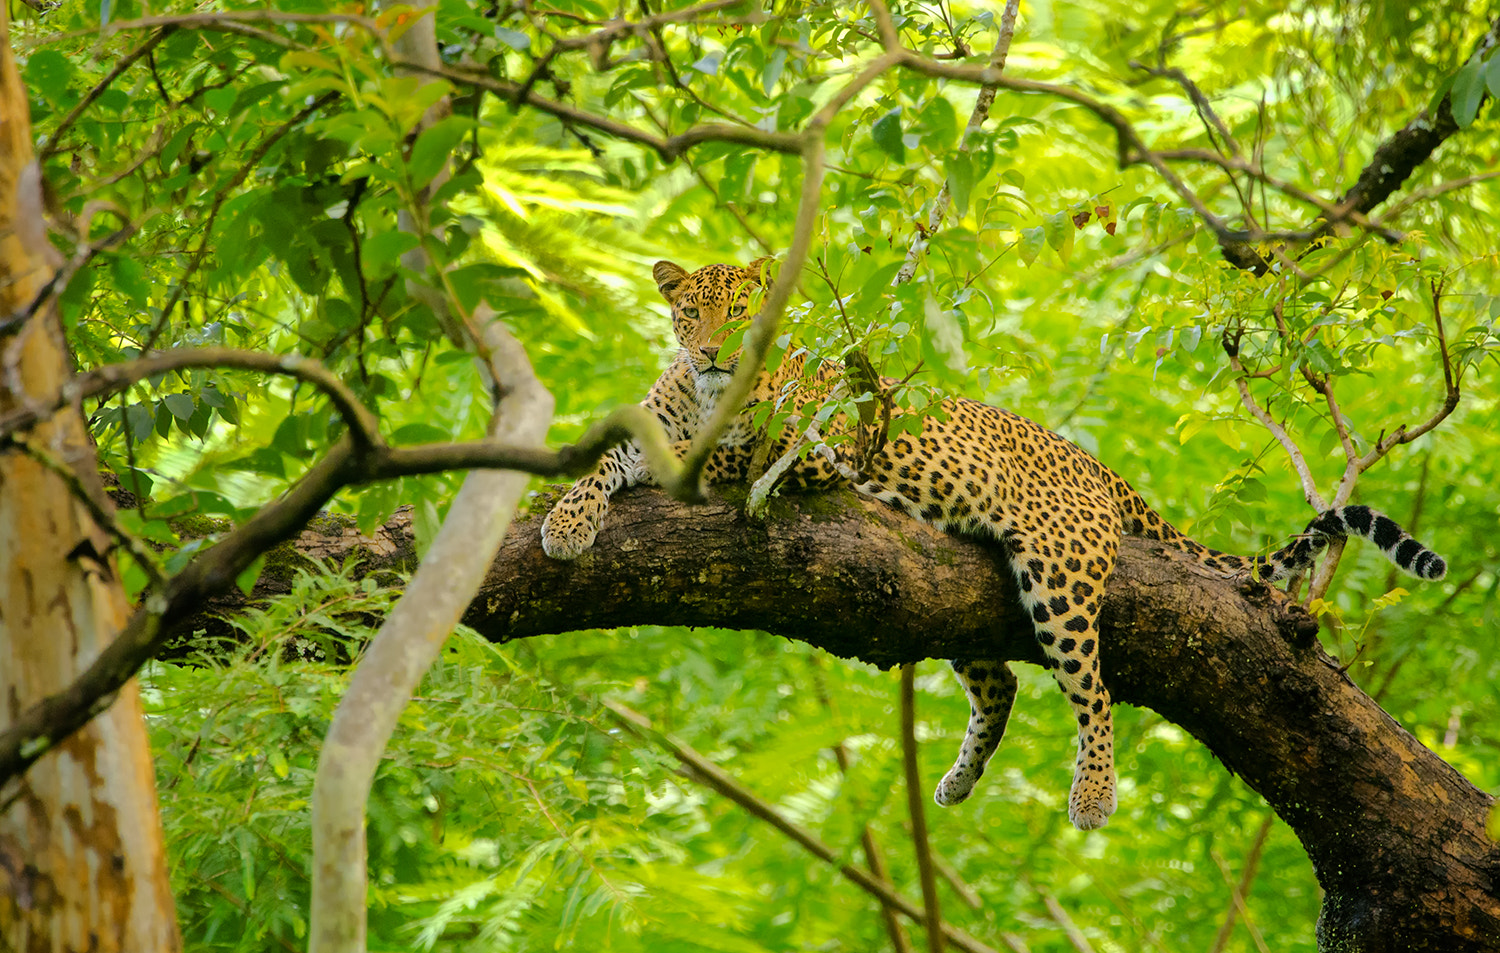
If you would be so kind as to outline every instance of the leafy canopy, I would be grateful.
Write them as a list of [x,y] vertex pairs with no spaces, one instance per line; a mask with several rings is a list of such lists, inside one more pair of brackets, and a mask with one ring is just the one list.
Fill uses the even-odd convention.
[[[832,357],[858,346],[917,399],[954,391],[1004,404],[1059,430],[1126,475],[1179,525],[1222,549],[1256,550],[1301,521],[1303,490],[1281,447],[1246,410],[1220,341],[1234,338],[1252,398],[1298,441],[1318,490],[1331,496],[1348,457],[1434,414],[1445,394],[1438,316],[1463,398],[1450,418],[1364,475],[1357,495],[1418,526],[1453,565],[1449,584],[1401,596],[1378,558],[1353,552],[1324,607],[1351,675],[1481,787],[1496,789],[1496,659],[1496,321],[1493,157],[1500,55],[1471,52],[1486,26],[1457,3],[1245,3],[1232,8],[1086,2],[1025,6],[1005,73],[1069,88],[1119,112],[1151,148],[1255,157],[1261,177],[1190,159],[1170,163],[1183,190],[1143,163],[1119,168],[1116,135],[1088,107],[1056,95],[1002,91],[983,127],[963,137],[977,87],[889,69],[834,114],[813,256],[778,356],[799,345]],[[790,245],[801,161],[774,149],[710,138],[669,158],[650,144],[710,123],[768,134],[801,130],[879,51],[877,22],[867,7],[819,3],[644,7],[602,40],[617,10],[588,0],[491,7],[444,0],[436,14],[447,78],[433,85],[391,69],[389,44],[413,12],[329,13],[324,5],[64,3],[15,27],[69,279],[61,310],[81,368],[127,361],[151,349],[221,344],[317,358],[347,382],[396,444],[478,436],[488,407],[469,355],[407,290],[403,255],[420,242],[466,304],[484,298],[506,318],[558,399],[558,441],[644,392],[672,348],[649,263],[744,262]],[[889,679],[745,634],[640,629],[493,648],[458,635],[383,770],[371,810],[372,944],[393,948],[869,948],[885,942],[865,900],[747,817],[675,776],[662,754],[619,735],[597,704],[604,695],[641,707],[852,856],[865,822],[884,845],[902,842]],[[1043,675],[1034,673],[984,795],[935,819],[935,841],[983,906],[949,913],[976,935],[1020,929],[1033,950],[1068,948],[1040,895],[1055,895],[1101,946],[1208,949],[1266,808],[1175,729],[1147,712],[1121,718],[1123,815],[1089,840],[1059,829],[1069,728]],[[246,623],[252,647],[202,668],[157,664],[147,677],[184,926],[196,949],[301,946],[307,857],[305,806],[315,749],[344,676],[333,666],[280,660],[289,632],[351,631],[350,614],[380,612],[385,596],[330,570],[303,577],[292,597]],[[105,465],[138,500],[125,525],[166,548],[169,570],[192,556],[177,534],[196,515],[240,521],[288,487],[344,427],[326,397],[295,381],[221,368],[167,374],[85,407]],[[1321,211],[1298,192],[1337,201],[1388,135],[1447,94],[1460,128],[1375,215],[1399,242],[1353,227],[1286,254],[1265,277],[1227,266],[1191,195],[1235,231],[1306,231]],[[1290,834],[1273,827],[1230,949],[1310,949],[1315,883]],[[938,2],[892,8],[901,43],[940,62],[984,63],[998,36],[999,17],[986,5]],[[428,535],[456,484],[444,475],[350,488],[337,501],[369,530],[406,502]],[[927,757],[940,758],[963,723],[962,701],[937,675],[922,680]],[[1223,122],[1210,124],[1167,69],[1183,70]],[[434,181],[442,184],[414,234],[396,228]],[[915,281],[890,284],[913,241],[926,243]],[[415,136],[422,113],[446,94],[453,114]],[[893,879],[914,894],[915,870],[892,848]],[[841,740],[855,756],[846,778],[826,750]],[[945,188],[953,208],[929,234],[929,211]],[[1308,376],[1337,393],[1337,416]]]

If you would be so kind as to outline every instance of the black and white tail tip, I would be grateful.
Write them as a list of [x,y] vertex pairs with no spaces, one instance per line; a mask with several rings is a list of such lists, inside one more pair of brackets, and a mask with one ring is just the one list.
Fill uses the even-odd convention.
[[1298,539],[1271,556],[1258,568],[1261,578],[1269,580],[1280,578],[1310,566],[1315,556],[1334,538],[1345,538],[1352,535],[1366,538],[1379,547],[1385,556],[1401,570],[1426,580],[1437,580],[1444,577],[1448,568],[1444,559],[1415,539],[1391,519],[1378,511],[1364,505],[1354,505],[1327,510],[1311,521]]

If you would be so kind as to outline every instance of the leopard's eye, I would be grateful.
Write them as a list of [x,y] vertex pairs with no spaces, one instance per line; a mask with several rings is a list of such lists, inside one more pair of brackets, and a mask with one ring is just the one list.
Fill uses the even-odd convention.
[[689,320],[697,320],[699,317],[699,309],[695,307],[684,307],[682,310],[682,315]]
[[728,315],[731,318],[739,318],[743,316],[746,310],[745,304],[743,302],[734,304],[729,310]]

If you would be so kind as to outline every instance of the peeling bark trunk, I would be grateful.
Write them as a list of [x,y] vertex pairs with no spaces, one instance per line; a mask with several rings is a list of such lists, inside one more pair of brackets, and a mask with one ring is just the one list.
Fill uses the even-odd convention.
[[[0,790],[0,949],[19,951],[172,951],[180,948],[165,861],[151,760],[140,706],[133,680],[102,714]],[[0,452],[0,732],[30,705],[65,687],[123,625],[127,608],[104,538],[65,481],[49,467],[16,447]],[[26,97],[13,64],[4,12],[0,11],[0,226],[0,415],[31,400],[50,399],[70,373],[56,312],[38,298],[53,270],[47,261],[37,182],[24,171],[32,156]],[[26,435],[37,451],[69,467],[102,502],[95,455],[79,414],[69,409]]]
[[[1102,672],[1116,701],[1149,707],[1190,732],[1270,803],[1301,839],[1327,896],[1319,928],[1321,949],[1367,953],[1500,951],[1500,849],[1483,830],[1494,801],[1413,738],[1346,677],[1320,648],[1313,619],[1273,590],[1216,578],[1186,558],[1141,540],[1126,540],[1105,600],[1101,633]],[[779,500],[766,523],[751,522],[727,501],[689,508],[650,490],[617,495],[594,550],[572,564],[549,560],[540,550],[539,527],[548,499],[515,524],[465,620],[496,642],[584,628],[648,624],[709,625],[764,630],[884,667],[924,658],[987,657],[1039,663],[1042,659],[996,548],[952,537],[846,492]],[[399,519],[381,534],[385,541],[405,536]]]

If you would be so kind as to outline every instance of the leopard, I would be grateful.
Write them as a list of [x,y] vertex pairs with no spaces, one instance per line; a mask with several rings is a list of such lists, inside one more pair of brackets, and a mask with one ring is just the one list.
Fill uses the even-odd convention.
[[[871,381],[840,361],[823,359],[806,376],[808,353],[791,348],[775,371],[760,370],[749,399],[715,448],[703,472],[708,483],[746,481],[769,458],[790,457],[785,482],[811,490],[843,485],[943,531],[995,541],[1013,576],[1044,661],[1071,707],[1077,728],[1077,750],[1068,801],[1068,819],[1081,831],[1101,829],[1117,808],[1111,696],[1101,677],[1099,628],[1102,599],[1118,558],[1122,537],[1138,537],[1181,552],[1212,573],[1269,585],[1305,572],[1332,541],[1356,536],[1369,540],[1399,569],[1424,580],[1439,580],[1446,574],[1446,561],[1387,516],[1365,505],[1341,505],[1321,511],[1289,543],[1265,555],[1245,556],[1221,552],[1193,540],[1162,517],[1126,480],[1073,442],[1015,412],[961,396],[944,398],[937,408],[892,407],[888,398],[898,381],[878,378],[886,413],[873,421],[845,413],[823,434],[809,417],[804,428],[785,427],[767,454],[754,416],[757,405],[798,406],[854,390],[850,380]],[[678,350],[640,405],[659,420],[679,457],[707,423],[737,368],[743,348],[724,346],[733,328],[744,326],[752,296],[762,287],[764,259],[748,265],[710,264],[691,272],[670,261],[656,262],[652,272],[658,291],[670,308]],[[957,758],[935,788],[934,799],[941,806],[957,805],[970,795],[1002,740],[1019,685],[1006,661],[956,658],[949,663],[969,704],[970,716]],[[543,551],[556,560],[575,560],[593,546],[614,494],[627,486],[656,484],[639,444],[628,440],[611,449],[561,497],[544,519],[541,532]],[[912,413],[920,418],[897,427],[890,420]]]

